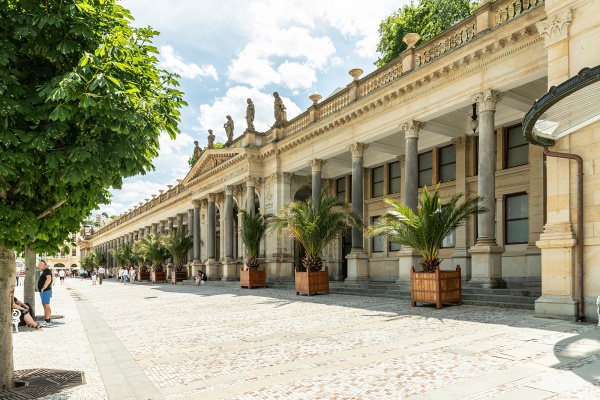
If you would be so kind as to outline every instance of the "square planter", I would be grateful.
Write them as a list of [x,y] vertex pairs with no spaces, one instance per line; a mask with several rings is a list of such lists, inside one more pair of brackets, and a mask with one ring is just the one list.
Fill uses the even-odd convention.
[[188,276],[187,269],[183,269],[183,270],[174,272],[175,278],[175,282],[181,282],[185,280],[187,280]]
[[152,283],[162,282],[165,283],[167,282],[167,273],[166,271],[158,272],[154,271],[151,273],[152,277]]
[[414,267],[411,268],[411,305],[416,307],[416,302],[429,303],[434,303],[437,309],[441,309],[443,303],[457,302],[458,306],[462,304],[461,269],[458,264],[455,271],[441,271],[437,266],[434,272],[416,272]]
[[261,287],[266,288],[266,270],[249,270],[251,269],[246,270],[242,267],[240,270],[240,289],[245,287],[250,289],[254,287]]
[[149,269],[146,267],[141,267],[139,270],[138,277],[138,281],[149,281],[151,280],[150,273]]
[[329,295],[329,282],[328,267],[325,267],[325,271],[318,271],[314,272],[309,270],[305,272],[299,272],[295,269],[295,282],[296,294],[305,293],[309,296],[317,292],[324,292]]

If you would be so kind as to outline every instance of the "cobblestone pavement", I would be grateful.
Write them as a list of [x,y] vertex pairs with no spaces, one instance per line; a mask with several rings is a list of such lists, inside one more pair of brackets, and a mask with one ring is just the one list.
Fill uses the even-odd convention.
[[[67,280],[67,286],[93,306],[145,374],[166,399],[520,399],[600,399],[600,330],[596,325],[534,318],[531,311],[471,306],[447,307],[439,311],[432,307],[410,307],[407,300],[340,295],[296,296],[294,292],[270,289],[244,289],[212,282],[202,286],[136,284],[127,286],[109,281],[102,286],[91,286],[89,281]],[[73,296],[59,296],[53,300],[55,310],[66,315],[62,338],[51,336],[57,353],[61,351],[60,343],[69,343],[82,337],[81,323],[72,312]],[[88,375],[88,385],[66,392],[67,398],[114,399],[97,388],[98,370],[92,361],[87,365],[78,364]],[[24,344],[15,344],[15,360],[30,357]],[[40,360],[16,361],[18,369],[39,366]],[[90,360],[89,343],[78,343],[82,359]],[[56,368],[75,368],[70,357],[56,362]],[[27,333],[33,336],[55,335],[55,327],[47,331]],[[79,396],[90,385],[95,397]]]

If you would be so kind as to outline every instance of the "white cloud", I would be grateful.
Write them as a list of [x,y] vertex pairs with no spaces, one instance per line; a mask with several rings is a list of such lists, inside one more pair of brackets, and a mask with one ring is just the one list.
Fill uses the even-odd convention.
[[308,65],[295,62],[289,62],[287,61],[279,66],[278,71],[282,81],[286,82],[286,86],[291,89],[302,88],[309,88],[316,80],[316,73],[314,68]]
[[[199,121],[204,136],[209,129],[212,129],[214,133],[217,137],[216,141],[226,142],[226,137],[223,125],[224,125],[227,114],[231,116],[235,124],[234,137],[241,135],[247,127],[245,118],[247,106],[246,99],[251,98],[255,107],[255,117],[254,124],[257,131],[263,132],[269,129],[274,123],[274,99],[272,95],[264,93],[255,88],[250,88],[243,86],[237,86],[229,89],[224,97],[216,99],[212,104],[204,104],[199,107],[200,112]],[[282,96],[283,101],[287,109],[287,113],[288,119],[292,119],[303,111],[290,99]],[[203,143],[207,142],[203,137]]]
[[199,67],[196,63],[186,63],[181,56],[176,53],[171,45],[160,46],[160,66],[169,71],[179,74],[182,78],[193,79],[200,77],[211,77],[216,80],[218,80],[218,76],[215,67],[211,65]]

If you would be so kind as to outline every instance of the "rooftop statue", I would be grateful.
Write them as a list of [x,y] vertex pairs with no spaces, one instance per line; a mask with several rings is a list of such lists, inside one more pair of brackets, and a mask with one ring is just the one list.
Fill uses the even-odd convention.
[[202,152],[202,151],[199,146],[198,141],[194,141],[195,146],[194,149],[193,155],[193,159],[194,165],[198,160]]
[[213,133],[214,132],[210,129],[207,131],[209,132],[208,139],[208,149],[212,149],[214,148],[214,144],[215,136]]
[[275,99],[274,101],[274,105],[275,127],[280,129],[287,121],[286,108],[283,102],[278,93],[279,92],[274,92],[273,95]]
[[227,137],[227,142],[230,143],[233,141],[234,129],[234,123],[231,117],[228,115],[227,117],[226,115],[227,121],[224,125]]
[[247,100],[248,107],[247,105],[246,115],[247,127],[247,131],[251,132],[255,131],[254,123],[253,123],[255,116],[255,108],[253,103],[251,99],[249,97]]

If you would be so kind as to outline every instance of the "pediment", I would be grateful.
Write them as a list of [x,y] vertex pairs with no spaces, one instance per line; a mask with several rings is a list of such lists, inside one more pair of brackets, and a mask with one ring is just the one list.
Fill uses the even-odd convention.
[[186,184],[195,179],[212,171],[217,171],[221,169],[220,167],[232,160],[243,153],[243,149],[238,149],[224,148],[222,149],[215,149],[205,150],[182,182],[182,184]]

